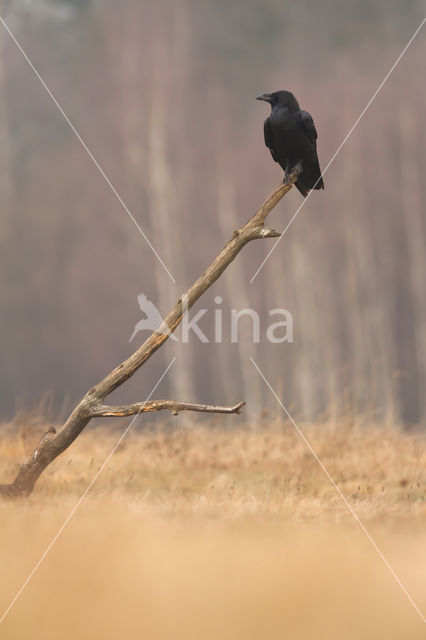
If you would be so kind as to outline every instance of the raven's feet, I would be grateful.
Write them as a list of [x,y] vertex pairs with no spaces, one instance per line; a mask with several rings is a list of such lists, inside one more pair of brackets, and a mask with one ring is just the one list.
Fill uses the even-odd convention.
[[289,173],[287,169],[284,174],[283,181],[282,181],[284,185],[289,186],[292,184],[290,176],[290,171]]
[[287,164],[284,173],[283,184],[287,186],[292,186],[297,178],[301,172],[302,166],[301,162],[299,162],[293,166]]

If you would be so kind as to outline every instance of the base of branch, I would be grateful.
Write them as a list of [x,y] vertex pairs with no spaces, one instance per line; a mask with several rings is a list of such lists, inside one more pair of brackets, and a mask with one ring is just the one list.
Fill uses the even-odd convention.
[[13,484],[4,484],[0,485],[0,498],[6,500],[10,500],[20,498],[25,498],[31,493],[17,487]]

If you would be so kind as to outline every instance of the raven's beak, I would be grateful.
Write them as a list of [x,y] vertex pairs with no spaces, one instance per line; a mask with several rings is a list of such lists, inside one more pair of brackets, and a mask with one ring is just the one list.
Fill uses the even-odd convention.
[[260,100],[265,101],[269,103],[272,103],[272,95],[270,94],[265,93],[256,97],[256,100]]

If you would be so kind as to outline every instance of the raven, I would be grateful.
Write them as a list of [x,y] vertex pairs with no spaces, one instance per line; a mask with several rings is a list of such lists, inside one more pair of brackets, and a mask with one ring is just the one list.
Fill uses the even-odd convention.
[[274,160],[281,166],[285,173],[284,182],[286,182],[286,176],[301,160],[302,166],[302,171],[295,184],[302,195],[306,197],[311,189],[324,189],[324,184],[321,174],[317,153],[317,132],[312,117],[308,112],[300,110],[299,103],[290,91],[278,91],[273,93],[260,95],[255,99],[265,101],[271,104],[271,113],[264,123],[264,132],[265,144],[269,149]]

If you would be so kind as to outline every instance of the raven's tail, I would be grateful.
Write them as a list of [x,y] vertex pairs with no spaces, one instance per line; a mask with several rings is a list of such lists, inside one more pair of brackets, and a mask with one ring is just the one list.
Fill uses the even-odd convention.
[[318,158],[311,167],[310,175],[311,185],[313,185],[309,188],[317,190],[324,189],[324,182],[321,174],[321,170],[319,165]]
[[319,190],[324,189],[324,182],[322,177],[322,175],[318,181],[317,179],[315,186],[315,190]]
[[324,182],[321,173],[318,160],[312,164],[304,167],[302,174],[298,178],[295,184],[301,194],[305,197],[308,195],[309,191],[313,189],[317,190],[324,189]]
[[307,197],[308,193],[309,193],[309,189],[304,183],[301,176],[300,175],[295,183],[295,185],[299,191],[303,196],[303,197]]
[[325,189],[324,188],[324,183],[318,161],[317,160],[315,167],[314,173],[316,177],[315,178],[314,186],[315,190]]

